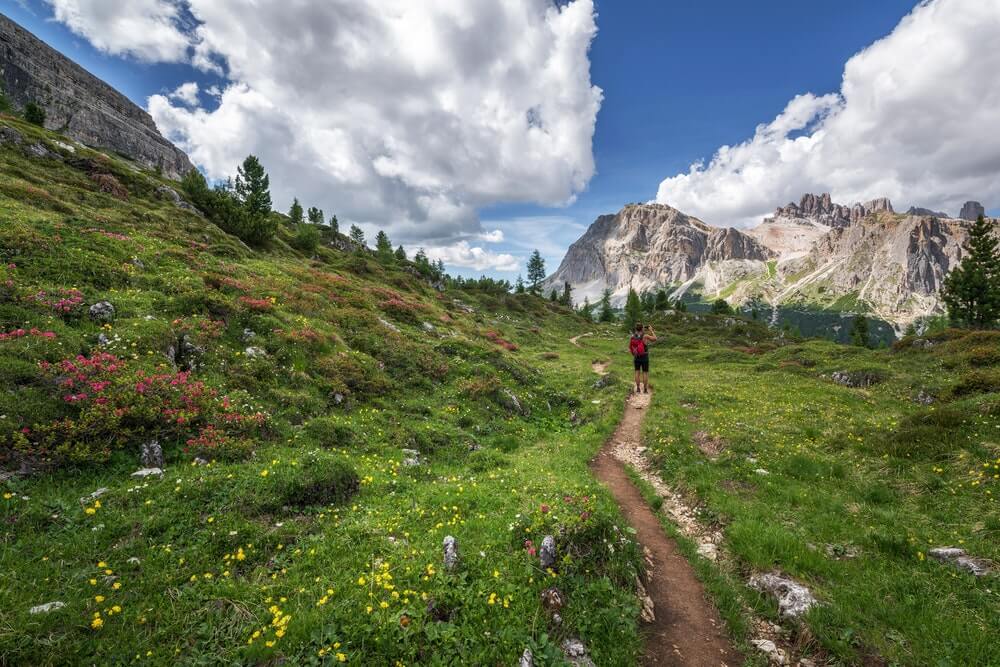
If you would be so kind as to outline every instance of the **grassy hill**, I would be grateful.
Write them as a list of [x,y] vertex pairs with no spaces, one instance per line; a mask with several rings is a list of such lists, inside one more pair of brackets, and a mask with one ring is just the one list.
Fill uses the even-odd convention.
[[[454,664],[509,664],[531,646],[540,665],[555,662],[562,637],[582,636],[599,664],[631,664],[638,648],[634,586],[638,553],[612,502],[587,474],[586,462],[615,425],[622,388],[595,390],[588,353],[565,342],[590,327],[570,311],[535,297],[437,290],[408,262],[381,265],[371,255],[323,246],[311,257],[292,249],[293,232],[284,225],[267,248],[253,251],[194,212],[177,206],[162,179],[8,117],[0,120],[0,379],[0,461],[5,473],[0,504],[0,663],[11,664],[207,663],[429,662],[447,655]],[[165,474],[134,478],[142,447],[156,440],[166,454]],[[568,600],[560,626],[546,622],[539,593],[556,584]],[[541,569],[536,549],[546,533],[556,535],[560,562],[549,571]],[[452,573],[442,566],[442,541],[454,535],[462,561]],[[108,301],[115,313],[92,318],[90,307]],[[64,607],[35,615],[30,608],[56,600]]]

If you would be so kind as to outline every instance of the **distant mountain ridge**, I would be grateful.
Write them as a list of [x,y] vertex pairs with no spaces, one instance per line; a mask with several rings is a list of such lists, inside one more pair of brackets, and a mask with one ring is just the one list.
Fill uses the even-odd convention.
[[178,178],[194,168],[187,155],[161,135],[149,114],[113,88],[43,42],[4,15],[0,13],[0,79],[4,92],[16,107],[21,108],[32,101],[43,107],[47,114],[46,126],[90,147],[115,151],[147,168],[160,170],[169,178]]
[[[546,281],[546,290],[568,281],[573,287],[576,301],[597,300],[605,288],[611,288],[615,304],[622,304],[630,286],[639,293],[665,288],[675,297],[698,295],[705,300],[724,299],[737,307],[752,303],[784,308],[804,308],[867,313],[900,328],[922,317],[943,312],[938,293],[946,276],[959,263],[971,221],[913,207],[905,214],[896,213],[888,197],[847,206],[833,202],[829,194],[805,194],[799,202],[780,207],[754,229],[719,228],[663,204],[633,204],[614,215],[601,216],[569,250],[558,270]],[[984,209],[978,202],[968,202],[959,215],[970,217]]]

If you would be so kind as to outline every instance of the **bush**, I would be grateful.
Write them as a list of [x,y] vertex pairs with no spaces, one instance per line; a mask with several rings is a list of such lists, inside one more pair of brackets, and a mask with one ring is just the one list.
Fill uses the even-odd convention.
[[296,233],[291,242],[293,247],[307,254],[313,254],[319,246],[321,239],[321,233],[319,229],[316,225],[303,223],[296,226]]
[[356,494],[360,486],[360,480],[355,470],[345,460],[311,453],[296,463],[284,463],[264,468],[260,474],[260,481],[256,486],[257,495],[256,508],[266,512],[276,512],[286,508],[300,508],[312,506],[323,506],[345,502]]
[[969,415],[960,409],[949,407],[943,407],[915,414],[903,419],[894,433],[886,437],[873,437],[868,439],[874,452],[904,458],[940,460],[948,457],[955,452],[954,431],[962,427]]
[[27,103],[24,112],[24,117],[26,121],[40,127],[44,127],[47,117],[45,110],[39,105],[33,101]]
[[1000,371],[992,369],[988,370],[980,370],[972,371],[964,375],[960,380],[952,389],[952,394],[957,397],[979,394],[984,394],[1000,392]]
[[329,449],[334,448],[348,448],[356,442],[356,436],[351,426],[333,418],[325,417],[318,417],[311,420],[304,425],[302,432],[309,441],[323,448]]

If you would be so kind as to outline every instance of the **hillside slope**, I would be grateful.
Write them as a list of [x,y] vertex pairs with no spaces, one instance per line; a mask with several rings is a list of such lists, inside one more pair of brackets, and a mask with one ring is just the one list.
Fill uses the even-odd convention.
[[[253,251],[182,204],[168,181],[6,116],[0,119],[0,474],[0,664],[105,664],[136,660],[160,664],[309,664],[344,660],[362,664],[427,663],[445,656],[460,664],[511,664],[529,647],[540,665],[559,662],[563,638],[580,637],[599,664],[633,664],[638,646],[637,549],[610,498],[590,477],[585,463],[614,428],[622,385],[593,386],[590,351],[568,345],[568,337],[592,330],[572,312],[538,298],[476,291],[440,292],[410,262],[381,263],[330,235],[311,258],[289,247],[293,232],[283,225],[267,249]],[[556,624],[542,607],[541,592],[554,584],[568,600]],[[456,537],[460,561],[449,571],[441,554],[446,535]],[[556,536],[555,561],[543,568],[538,550],[544,535]],[[132,475],[141,468],[159,467],[154,443],[164,450],[163,474]]]

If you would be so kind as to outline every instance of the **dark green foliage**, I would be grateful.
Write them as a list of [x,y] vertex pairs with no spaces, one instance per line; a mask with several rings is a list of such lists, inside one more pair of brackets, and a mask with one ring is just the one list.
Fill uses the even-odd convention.
[[994,369],[980,369],[974,370],[964,375],[956,385],[952,388],[952,394],[957,397],[979,394],[985,394],[989,393],[1000,392],[1000,369]]
[[339,225],[338,220],[336,215],[330,216],[329,225],[331,231],[335,234],[339,233]]
[[24,117],[26,121],[40,127],[44,127],[47,117],[45,110],[39,105],[33,101],[27,103],[24,112]]
[[290,208],[288,215],[292,224],[297,225],[304,223],[304,213],[303,208],[297,198],[295,198]]
[[661,289],[656,292],[654,308],[656,312],[663,312],[670,309],[669,297],[665,289]]
[[314,253],[318,247],[322,236],[320,229],[317,225],[301,223],[296,226],[296,231],[295,236],[292,240],[292,246],[305,253],[310,254]]
[[969,238],[964,248],[965,255],[961,263],[945,280],[941,296],[948,308],[950,318],[956,323],[975,328],[987,328],[995,326],[1000,315],[1000,254],[997,240],[993,234],[992,224],[980,216],[971,229]]
[[589,303],[589,298],[585,297],[583,304],[579,307],[578,312],[588,321],[593,321],[593,304]]
[[733,312],[732,308],[726,300],[722,299],[718,299],[712,304],[711,313],[715,315],[732,315]]
[[277,223],[269,214],[264,216],[252,215],[245,207],[241,205],[229,183],[222,184],[214,189],[209,188],[203,175],[197,170],[191,170],[184,177],[181,183],[182,190],[196,207],[204,213],[212,222],[225,231],[238,237],[245,242],[252,245],[262,245],[272,238],[277,227]]
[[376,254],[380,262],[385,263],[392,263],[395,258],[393,253],[393,249],[389,238],[385,232],[380,230],[376,237]]
[[656,309],[656,295],[652,292],[644,292],[640,298],[641,308],[644,315],[648,317],[654,313]]
[[0,85],[0,113],[8,114],[12,113],[13,109],[12,105],[4,90],[2,85]]
[[560,304],[568,307],[572,305],[572,285],[567,281],[564,282],[564,286],[562,294],[559,299]]
[[299,508],[343,503],[356,494],[360,486],[360,479],[352,466],[342,459],[325,456],[309,455],[297,466],[276,466],[262,477],[256,490],[256,507],[261,511],[280,512],[288,508]]
[[522,276],[519,273],[515,286],[515,292],[518,294],[523,294],[526,292],[526,288],[525,283]]
[[303,426],[302,433],[309,441],[325,449],[348,448],[355,444],[357,437],[352,427],[343,421],[329,417],[318,417],[309,421]]
[[870,336],[867,317],[859,315],[854,318],[850,335],[851,344],[860,347],[870,347]]
[[603,323],[606,323],[615,321],[615,315],[611,305],[611,292],[610,288],[606,288],[604,291],[599,305],[600,309],[598,320]]
[[363,231],[356,225],[352,225],[350,229],[349,236],[356,246],[358,250],[363,250],[366,246],[365,236]]
[[316,225],[325,225],[325,220],[324,213],[322,210],[315,207],[309,207],[307,214],[307,218],[310,223]]
[[268,217],[272,210],[272,203],[269,188],[269,177],[257,157],[250,155],[244,160],[243,164],[239,167],[234,189],[237,198],[247,215],[253,219],[260,219]]
[[538,294],[540,290],[540,284],[544,279],[546,275],[544,259],[541,257],[540,253],[536,248],[530,257],[527,266],[527,276],[530,287],[530,291],[534,294]]
[[558,302],[559,296],[556,290],[553,288],[550,292],[549,296],[549,300],[552,302]]
[[642,315],[640,299],[634,289],[630,288],[626,301],[624,313],[624,326],[628,331],[632,331],[637,323],[641,320]]
[[403,246],[399,245],[394,253],[394,257],[397,262],[403,262],[407,260],[406,252]]

